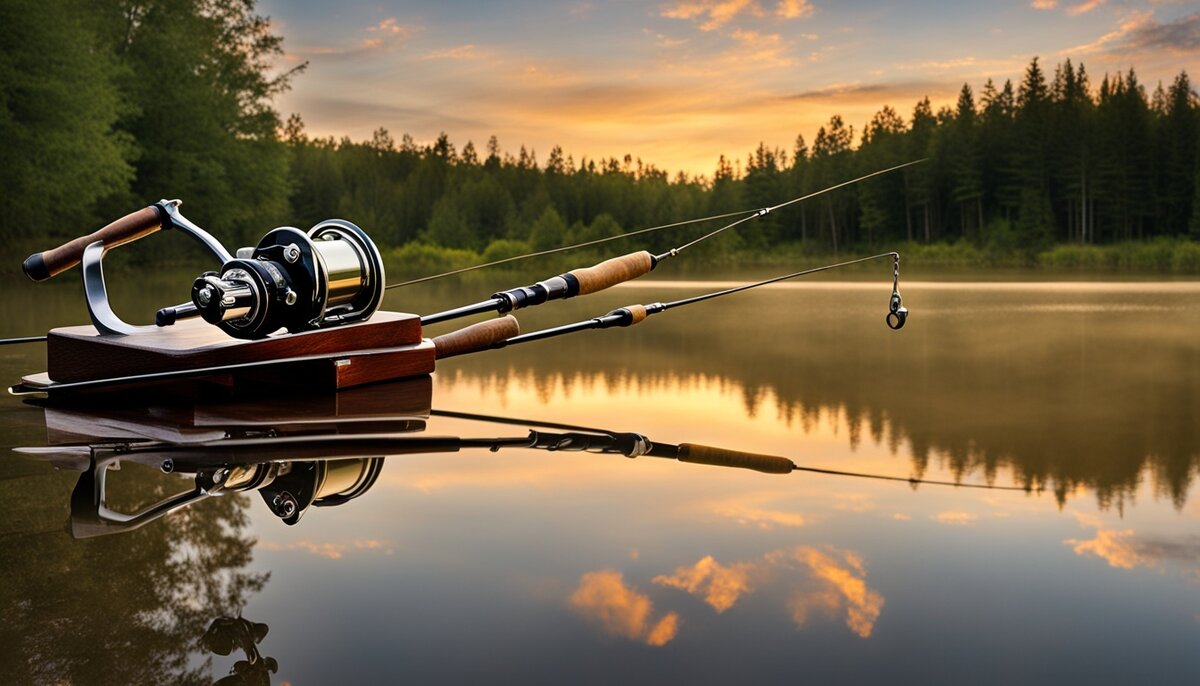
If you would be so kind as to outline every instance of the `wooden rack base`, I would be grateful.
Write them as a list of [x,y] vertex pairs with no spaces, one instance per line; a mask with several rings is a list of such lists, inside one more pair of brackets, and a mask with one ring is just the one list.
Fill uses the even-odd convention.
[[[366,322],[294,334],[282,334],[258,340],[234,339],[201,320],[188,320],[150,332],[125,336],[100,335],[92,326],[63,327],[49,331],[47,342],[48,372],[24,377],[24,384],[39,386],[161,372],[176,372],[235,364],[251,366],[227,373],[202,375],[207,383],[232,386],[243,383],[302,388],[312,390],[334,390],[375,382],[428,374],[434,370],[435,351],[432,342],[422,339],[419,316],[403,313],[379,312]],[[303,357],[293,363],[277,361]]]

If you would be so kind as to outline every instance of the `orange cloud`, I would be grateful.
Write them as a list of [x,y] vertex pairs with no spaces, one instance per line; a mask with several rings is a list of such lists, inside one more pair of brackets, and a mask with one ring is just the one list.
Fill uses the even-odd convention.
[[1112,567],[1128,570],[1138,566],[1154,566],[1156,560],[1138,552],[1135,548],[1131,539],[1134,534],[1132,529],[1122,531],[1098,529],[1094,538],[1086,540],[1066,539],[1063,544],[1073,545],[1073,551],[1078,555],[1094,555],[1104,560]]
[[670,576],[662,575],[654,578],[653,582],[660,585],[679,589],[701,597],[720,614],[733,606],[741,595],[753,591],[748,580],[754,565],[747,563],[738,563],[728,567],[721,566],[712,556],[706,556],[690,567],[680,567]]
[[805,517],[800,513],[763,509],[732,504],[716,506],[715,513],[734,519],[739,524],[745,526],[754,526],[766,530],[776,527],[800,527],[805,525],[806,521]]
[[800,545],[793,548],[773,551],[756,560],[723,566],[711,556],[706,556],[691,566],[680,567],[671,575],[655,576],[653,583],[678,589],[702,598],[719,613],[728,610],[741,598],[776,576],[780,570],[791,570],[802,574],[787,603],[794,623],[802,627],[814,613],[832,617],[844,614],[847,626],[858,636],[865,638],[870,636],[884,604],[883,596],[867,585],[865,565],[856,554],[830,547],[824,551],[811,546]]
[[1091,555],[1102,559],[1112,567],[1129,570],[1139,567],[1153,568],[1165,571],[1173,568],[1185,577],[1200,581],[1200,535],[1192,534],[1174,539],[1136,536],[1133,529],[1118,530],[1106,528],[1104,522],[1096,517],[1076,512],[1075,516],[1081,525],[1095,530],[1094,538],[1087,539],[1067,539],[1062,542],[1070,546],[1077,555]]
[[473,43],[459,46],[442,50],[433,51],[423,56],[422,60],[444,59],[457,60],[465,60],[478,59],[484,56]]
[[786,54],[787,48],[779,34],[764,34],[751,30],[735,29],[731,35],[736,40],[742,43],[742,47],[735,51],[726,54],[726,58],[736,62],[755,62],[762,66],[769,66],[780,67],[791,66],[795,61]]
[[777,4],[776,10],[776,14],[781,17],[787,19],[799,18],[813,14],[814,8],[805,0],[783,0]]
[[333,560],[341,559],[348,551],[379,550],[390,556],[395,551],[383,541],[372,539],[361,539],[345,543],[319,543],[311,541],[299,541],[286,544],[282,544],[267,542],[259,542],[258,547],[268,551],[298,550],[320,557]]
[[652,646],[663,646],[677,636],[679,621],[675,612],[668,613],[655,622],[651,620],[653,605],[647,596],[626,585],[620,572],[613,570],[600,570],[583,574],[579,586],[568,599],[568,604],[580,614],[598,623],[607,633],[643,642]]
[[698,19],[706,16],[708,18],[698,27],[703,31],[712,31],[724,25],[741,13],[746,12],[756,16],[763,16],[763,11],[756,0],[679,0],[663,11],[662,16],[670,18],[683,19]]
[[390,17],[383,20],[378,24],[367,28],[369,32],[389,33],[396,35],[410,35],[416,28],[410,25],[400,24],[395,17]]
[[1078,16],[1088,12],[1105,3],[1105,0],[1085,0],[1084,2],[1071,6],[1066,9],[1066,13],[1071,16]]
[[972,513],[960,512],[952,512],[948,511],[939,513],[931,516],[933,520],[946,525],[966,526],[971,524],[977,520],[978,516]]
[[1032,8],[1040,10],[1049,10],[1054,9],[1057,5],[1057,0],[1033,0],[1030,5]]
[[881,594],[869,588],[866,582],[866,571],[860,558],[852,553],[844,551],[840,561],[832,555],[808,546],[800,546],[791,551],[793,559],[805,565],[812,571],[812,583],[818,587],[813,590],[801,590],[794,594],[789,604],[794,621],[802,626],[813,609],[835,614],[844,609],[846,616],[846,624],[854,633],[863,638],[869,637],[881,612],[884,600]]

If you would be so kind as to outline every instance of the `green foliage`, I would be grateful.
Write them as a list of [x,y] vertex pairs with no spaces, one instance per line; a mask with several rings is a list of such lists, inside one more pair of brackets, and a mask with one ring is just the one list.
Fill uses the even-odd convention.
[[113,54],[103,49],[93,27],[88,25],[88,3],[74,1],[54,2],[14,0],[0,3],[0,189],[0,234],[7,238],[39,236],[66,238],[90,231],[95,220],[92,210],[99,199],[126,191],[134,175],[130,162],[136,155],[132,137],[113,127],[120,116],[132,114],[115,85],[121,70]]
[[532,251],[532,247],[528,242],[506,239],[497,239],[488,244],[482,255],[483,262],[493,262],[511,258],[526,254]]
[[411,242],[399,247],[382,250],[386,272],[390,275],[419,275],[437,273],[474,265],[480,263],[480,255],[474,251],[448,248],[421,242]]
[[556,210],[551,206],[547,206],[532,226],[529,232],[529,242],[534,250],[540,251],[562,246],[565,238],[566,228],[562,219]]

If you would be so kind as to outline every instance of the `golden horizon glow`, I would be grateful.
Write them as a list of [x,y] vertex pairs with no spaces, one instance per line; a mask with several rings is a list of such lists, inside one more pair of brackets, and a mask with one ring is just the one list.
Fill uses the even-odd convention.
[[495,134],[504,150],[533,149],[542,162],[556,144],[579,160],[631,155],[665,170],[710,175],[721,155],[740,161],[761,142],[790,152],[798,133],[811,145],[817,129],[838,113],[859,132],[873,114],[887,104],[908,118],[916,101],[928,96],[935,108],[952,104],[964,81],[978,92],[987,78],[1018,81],[1030,59],[1039,55],[1048,71],[1064,59],[1086,63],[1096,86],[1102,74],[1136,67],[1146,85],[1170,79],[1200,53],[1185,37],[1200,21],[1200,14],[1172,4],[1143,0],[1118,5],[1097,0],[1061,3],[1039,0],[1017,10],[984,3],[965,13],[945,13],[939,3],[923,2],[911,7],[851,8],[805,0],[692,0],[604,5],[523,3],[513,8],[383,5],[300,7],[269,0],[262,5],[287,43],[280,70],[308,61],[309,68],[276,103],[282,114],[301,113],[312,135],[366,140],[378,126],[426,143],[444,131],[460,149],[470,139],[479,150]]

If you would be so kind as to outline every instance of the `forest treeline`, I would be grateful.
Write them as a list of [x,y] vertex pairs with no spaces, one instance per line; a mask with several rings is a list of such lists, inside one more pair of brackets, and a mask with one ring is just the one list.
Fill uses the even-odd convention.
[[470,256],[501,257],[685,219],[767,206],[880,169],[924,157],[925,163],[774,212],[704,248],[710,256],[795,250],[818,253],[924,244],[956,244],[960,252],[1036,256],[1056,244],[1088,247],[1130,241],[1200,239],[1200,101],[1183,71],[1170,84],[1147,88],[1132,69],[1093,80],[1083,66],[1063,61],[1049,74],[1035,57],[1018,83],[963,85],[955,106],[935,110],[927,97],[905,112],[885,106],[859,130],[836,115],[809,142],[799,135],[790,150],[762,144],[745,157],[720,157],[712,175],[672,174],[638,158],[578,158],[556,145],[541,161],[533,149],[505,150],[496,138],[457,145],[445,134],[428,144],[379,128],[370,141],[310,137],[299,113],[282,122],[271,101],[304,69],[274,70],[283,42],[249,0],[160,0],[115,2],[8,0],[0,6],[0,141],[0,234],[11,241],[36,244],[74,236],[159,197],[183,197],[187,215],[229,243],[248,244],[277,224],[305,226],[335,215],[363,225],[381,246],[431,246],[419,250],[456,249]]

